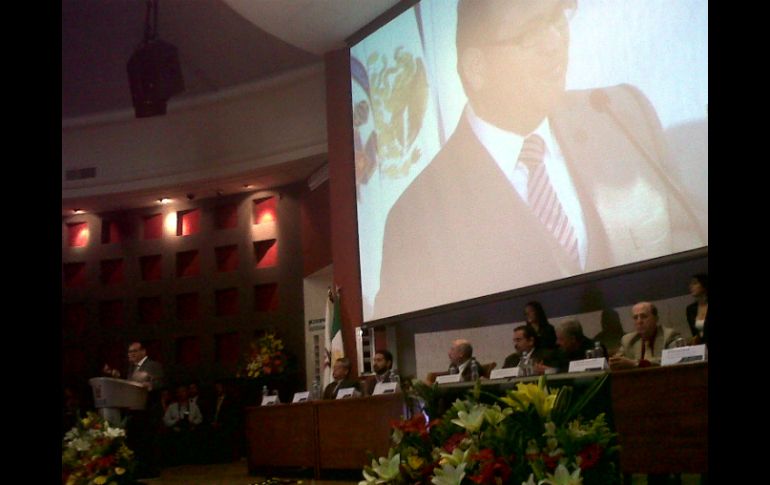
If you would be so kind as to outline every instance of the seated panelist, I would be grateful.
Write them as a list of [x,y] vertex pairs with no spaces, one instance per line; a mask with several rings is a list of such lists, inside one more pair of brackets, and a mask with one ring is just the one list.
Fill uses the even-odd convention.
[[367,378],[364,384],[365,388],[365,395],[371,396],[377,383],[399,382],[399,378],[396,372],[392,369],[393,363],[393,358],[392,353],[387,350],[376,350],[372,363],[372,367],[374,371],[374,375]]
[[629,369],[637,367],[645,367],[660,364],[663,349],[667,349],[674,346],[674,341],[681,337],[677,331],[671,328],[660,326],[658,318],[658,309],[650,302],[639,302],[632,307],[632,315],[636,330],[624,335],[621,340],[621,346],[617,353],[608,360],[611,370]]
[[[587,358],[587,351],[595,349],[595,341],[589,338],[584,335],[581,323],[575,319],[561,322],[556,328],[556,336],[557,348],[553,358],[556,372],[568,372],[570,363],[573,361],[582,360]],[[600,343],[604,356],[607,356],[606,348]]]
[[336,399],[339,389],[351,387],[354,387],[359,396],[361,392],[361,386],[359,381],[354,379],[349,378],[349,376],[351,365],[350,359],[343,357],[335,361],[332,372],[333,381],[328,384],[324,390],[323,395],[323,400],[329,400]]
[[[461,382],[472,381],[472,363],[476,361],[473,355],[473,348],[469,341],[465,339],[457,339],[453,341],[448,354],[450,361],[449,374],[461,374]],[[481,366],[479,365],[477,370],[481,373]]]
[[[528,369],[532,366],[532,373],[537,373],[541,374],[545,372],[546,368],[550,366],[553,357],[551,350],[543,348],[538,345],[537,333],[532,326],[524,324],[515,328],[513,332],[513,341],[515,352],[506,357],[502,368],[521,367]],[[527,375],[531,372],[527,371],[519,375]]]

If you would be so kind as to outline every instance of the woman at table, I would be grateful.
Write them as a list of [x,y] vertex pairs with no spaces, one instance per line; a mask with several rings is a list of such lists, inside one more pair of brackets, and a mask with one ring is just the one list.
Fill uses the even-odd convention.
[[535,331],[537,336],[537,347],[544,349],[552,349],[556,348],[556,337],[555,328],[549,322],[545,312],[541,304],[536,301],[531,301],[526,304],[524,311],[526,323],[532,327]]
[[686,307],[686,312],[687,320],[693,336],[690,342],[692,344],[707,344],[707,330],[708,298],[708,274],[696,274],[691,279],[689,285],[690,294],[696,301]]

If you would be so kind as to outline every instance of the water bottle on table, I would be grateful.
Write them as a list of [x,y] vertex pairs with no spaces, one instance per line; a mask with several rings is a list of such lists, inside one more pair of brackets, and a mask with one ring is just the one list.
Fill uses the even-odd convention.
[[470,364],[471,368],[471,380],[476,382],[479,378],[479,367],[477,361],[474,359],[472,359]]

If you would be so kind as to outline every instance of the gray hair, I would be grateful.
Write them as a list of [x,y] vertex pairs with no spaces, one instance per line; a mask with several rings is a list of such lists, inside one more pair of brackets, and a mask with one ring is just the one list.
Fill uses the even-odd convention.
[[558,324],[558,329],[563,336],[570,336],[576,339],[580,339],[584,336],[582,326],[580,322],[575,319],[570,319],[572,320],[567,320]]

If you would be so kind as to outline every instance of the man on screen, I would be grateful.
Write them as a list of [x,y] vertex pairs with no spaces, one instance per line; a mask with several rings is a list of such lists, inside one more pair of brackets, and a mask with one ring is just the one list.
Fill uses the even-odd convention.
[[560,0],[459,0],[457,15],[457,70],[468,100],[455,130],[436,156],[397,199],[386,220],[379,292],[374,307],[375,318],[461,300],[705,246],[706,241],[686,200],[661,168],[665,155],[660,123],[650,103],[638,89],[628,85],[580,91],[565,91],[569,44],[569,20],[577,2]]

